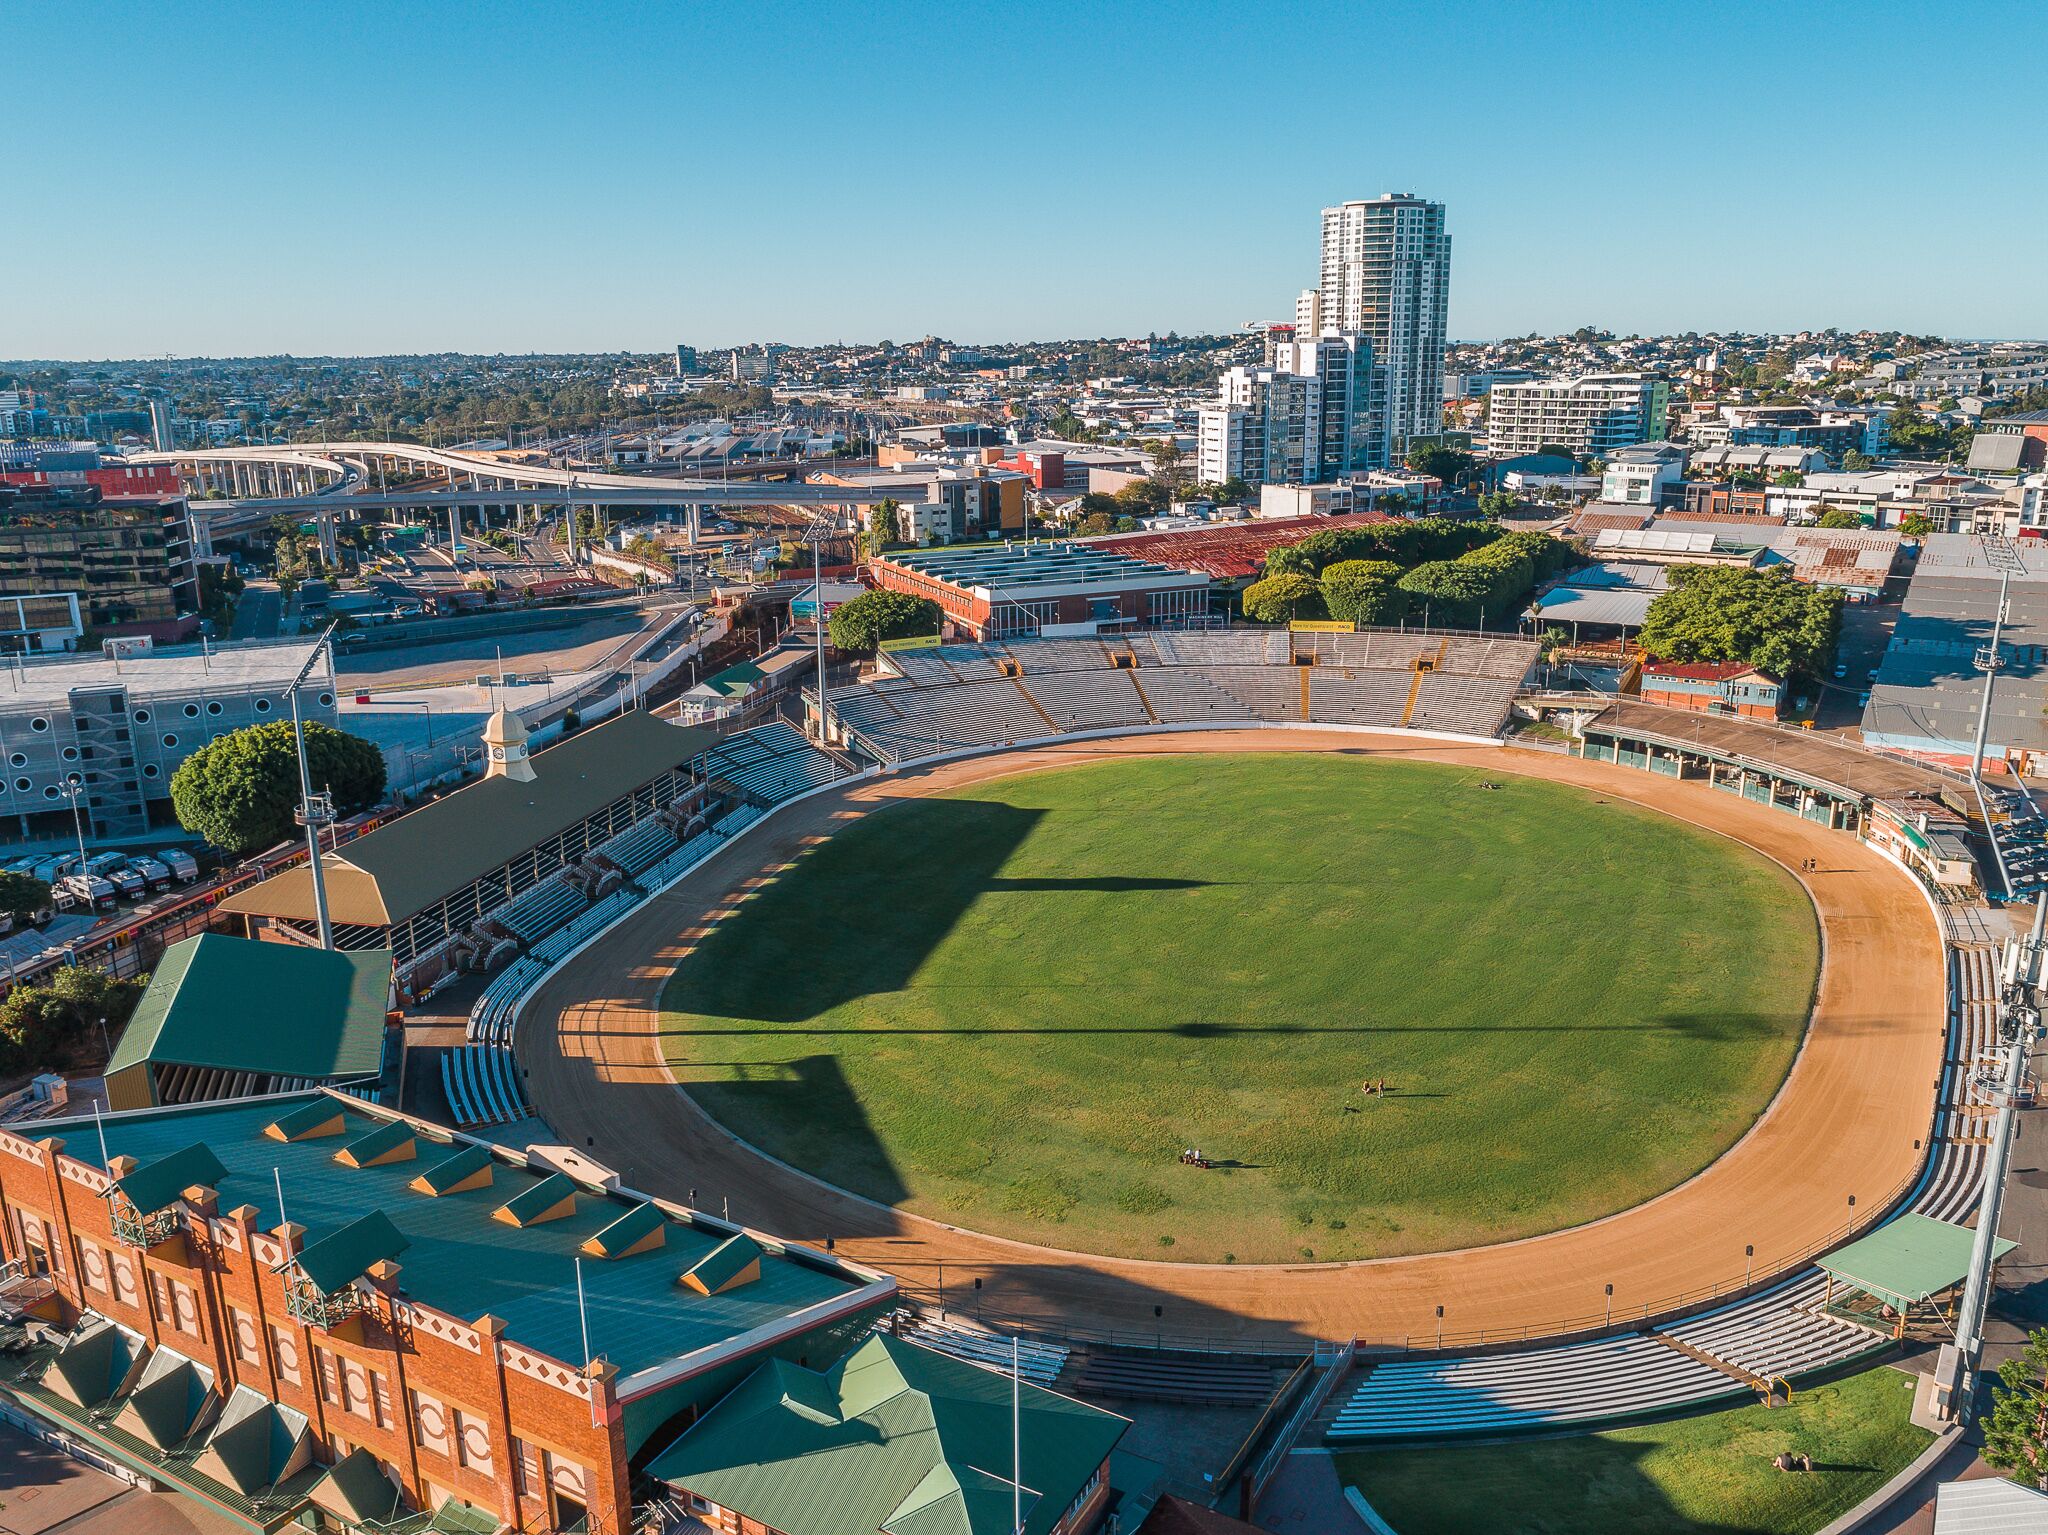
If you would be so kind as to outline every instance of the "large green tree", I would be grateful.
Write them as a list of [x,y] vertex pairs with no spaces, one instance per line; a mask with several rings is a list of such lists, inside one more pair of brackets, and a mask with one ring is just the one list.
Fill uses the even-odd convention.
[[938,603],[903,592],[880,589],[861,594],[835,609],[828,620],[828,631],[834,648],[851,653],[872,654],[884,640],[937,633],[942,616]]
[[1269,576],[1247,587],[1242,596],[1242,610],[1247,618],[1259,623],[1282,623],[1294,618],[1315,619],[1326,616],[1322,587],[1314,577],[1298,573],[1283,573]]
[[1682,661],[1733,661],[1755,666],[1782,679],[1797,673],[1822,676],[1835,652],[1843,596],[1838,590],[1803,584],[1782,567],[1765,568],[1680,565],[1669,569],[1670,588],[1651,603],[1639,640],[1653,656]]
[[2048,1328],[2032,1330],[2022,1354],[2003,1363],[1997,1371],[1992,1410],[1985,1421],[1983,1456],[1990,1464],[2013,1472],[2016,1477],[2048,1490]]
[[1407,612],[1408,596],[1398,586],[1403,572],[1398,563],[1382,560],[1339,561],[1325,568],[1321,578],[1325,602],[1332,618],[1369,626],[1397,624]]
[[10,1074],[64,1067],[86,1053],[96,1058],[102,1049],[99,1023],[104,1020],[110,1038],[118,1038],[147,984],[148,976],[122,981],[90,966],[76,965],[60,967],[42,979],[17,984],[0,1003],[0,1073]]
[[1490,572],[1462,559],[1426,562],[1405,574],[1398,586],[1408,595],[1410,611],[1421,614],[1425,621],[1440,625],[1473,625],[1483,620],[1485,607],[1495,584]]
[[21,921],[30,920],[49,905],[51,887],[46,882],[26,875],[0,870],[0,912]]
[[[292,724],[283,721],[237,730],[195,752],[178,769],[171,780],[172,807],[181,825],[225,851],[241,853],[273,845],[294,833],[293,811],[300,788]],[[386,768],[382,752],[369,741],[317,722],[304,725],[308,768],[313,788],[332,793],[339,814],[352,815],[378,802],[386,790]]]

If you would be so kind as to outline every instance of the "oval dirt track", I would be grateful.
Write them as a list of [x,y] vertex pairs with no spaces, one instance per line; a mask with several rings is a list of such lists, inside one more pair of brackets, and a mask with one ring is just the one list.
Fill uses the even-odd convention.
[[[1559,754],[1337,731],[1256,729],[1125,737],[1002,753],[861,782],[792,805],[718,853],[559,970],[528,1000],[518,1028],[519,1055],[532,1105],[565,1141],[591,1151],[639,1189],[716,1212],[729,1199],[731,1217],[763,1231],[820,1245],[896,1275],[922,1294],[943,1288],[952,1310],[1082,1329],[1242,1338],[1433,1339],[1439,1322],[1447,1335],[1540,1333],[1601,1322],[1609,1283],[1616,1316],[1742,1282],[1753,1244],[1757,1276],[1875,1216],[1919,1166],[1942,1058],[1946,985],[1941,933],[1912,878],[1851,837],[1706,786]],[[1793,870],[1816,858],[1817,873],[1798,873],[1820,913],[1824,955],[1813,1020],[1789,1078],[1754,1129],[1697,1177],[1646,1204],[1587,1225],[1501,1245],[1340,1265],[1184,1265],[1070,1253],[968,1232],[868,1202],[776,1162],[727,1134],[672,1083],[658,1045],[660,991],[680,957],[729,903],[811,843],[876,807],[1014,773],[1120,756],[1219,751],[1338,751],[1443,763],[1572,783],[1731,836]]]

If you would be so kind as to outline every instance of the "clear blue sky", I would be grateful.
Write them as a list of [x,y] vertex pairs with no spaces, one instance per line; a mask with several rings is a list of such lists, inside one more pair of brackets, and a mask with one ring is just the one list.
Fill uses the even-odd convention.
[[2048,42],[2048,11],[2036,1],[1946,4],[1376,3],[818,4],[206,3],[61,5],[0,0],[13,169],[0,226],[0,357],[569,350],[922,336],[990,340],[1218,329],[1285,313],[1314,274],[1318,209],[1343,198],[1404,189],[1445,201],[1454,238],[1451,334],[1478,338],[1599,323],[1620,330],[1893,326],[1965,336],[2048,335],[2048,214],[2038,188],[2039,98],[2023,71]]

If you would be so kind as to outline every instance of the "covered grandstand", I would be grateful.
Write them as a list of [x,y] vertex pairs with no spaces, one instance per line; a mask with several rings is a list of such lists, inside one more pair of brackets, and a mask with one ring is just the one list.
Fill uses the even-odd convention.
[[884,765],[1080,732],[1245,724],[1331,724],[1495,738],[1538,654],[1535,643],[1506,636],[1393,630],[1293,633],[1281,630],[1191,630],[1099,638],[1062,638],[937,647],[885,653],[883,676],[832,695],[833,734]]
[[[555,883],[557,877],[628,830],[676,805],[700,784],[694,761],[717,741],[712,732],[669,724],[635,711],[579,733],[533,756],[533,781],[491,776],[445,796],[323,856],[322,865],[336,945],[342,949],[391,949],[401,986],[415,992],[455,966],[454,945],[468,938],[486,951],[505,940],[478,928],[495,917],[516,943],[523,927],[538,932],[576,910],[577,894]],[[299,866],[228,898],[218,909],[241,922],[246,936],[317,943],[311,872]]]

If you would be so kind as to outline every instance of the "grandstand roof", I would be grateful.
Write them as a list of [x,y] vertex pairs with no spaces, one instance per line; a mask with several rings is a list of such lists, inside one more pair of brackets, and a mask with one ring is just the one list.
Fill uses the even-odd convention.
[[[1962,1281],[1968,1272],[1975,1233],[1969,1228],[1909,1211],[1869,1235],[1819,1259],[1817,1265],[1835,1279],[1904,1310]],[[1995,1241],[1993,1259],[2014,1249],[2016,1242],[2002,1238]]]
[[1049,589],[1117,589],[1138,586],[1187,585],[1198,573],[1083,544],[1063,541],[1047,543],[961,545],[925,550],[893,551],[877,560],[953,586],[996,593],[1015,592],[1027,597]]
[[[323,858],[331,917],[335,923],[376,927],[400,923],[659,776],[697,756],[717,740],[714,732],[664,723],[649,712],[633,711],[567,738],[530,758],[535,779],[484,778],[348,843]],[[314,917],[310,872],[301,865],[228,898],[220,910],[310,920]]]
[[1921,794],[1939,795],[1946,781],[1939,773],[1903,759],[1865,750],[1823,734],[1793,730],[1735,716],[1668,708],[1623,698],[1585,724],[1587,735],[1674,746],[1702,755],[1769,771],[1773,775],[1851,796],[1875,799]]
[[[64,1157],[100,1169],[102,1127],[108,1156],[135,1156],[135,1175],[200,1143],[225,1170],[213,1180],[222,1209],[254,1205],[259,1229],[274,1230],[281,1222],[276,1189],[281,1184],[291,1220],[308,1231],[302,1260],[323,1290],[341,1286],[383,1257],[400,1263],[407,1298],[469,1323],[487,1313],[504,1320],[509,1341],[575,1366],[583,1361],[575,1268],[585,1242],[645,1201],[576,1182],[572,1209],[553,1219],[518,1227],[493,1213],[559,1173],[510,1151],[495,1152],[487,1186],[436,1195],[413,1183],[450,1156],[472,1155],[468,1139],[399,1118],[337,1093],[312,1093],[120,1113],[93,1120],[50,1121],[37,1129],[64,1138]],[[679,1284],[679,1276],[726,1243],[736,1229],[707,1216],[682,1217],[658,1205],[664,1215],[663,1242],[631,1256],[582,1260],[592,1351],[620,1367],[622,1395],[634,1394],[634,1377],[814,1308],[850,1300],[880,1278],[821,1255],[796,1256],[764,1239],[758,1278],[707,1297]],[[385,1125],[412,1129],[415,1155],[352,1167],[335,1153]],[[338,1133],[279,1140],[266,1134],[268,1126],[312,1105],[332,1105],[343,1124]]]
[[[1004,1374],[879,1332],[825,1373],[776,1359],[760,1367],[650,1465],[651,1474],[788,1535],[1008,1535],[1012,1528],[1012,1383]],[[1128,1420],[1026,1382],[1017,1388],[1025,1535],[1045,1535],[1057,1524],[1129,1427]]]
[[1294,544],[1323,531],[1394,521],[1386,513],[1368,512],[1266,519],[1178,531],[1110,534],[1081,541],[1082,547],[1106,550],[1181,568],[1201,571],[1219,580],[1239,580],[1257,575],[1271,549]]
[[393,962],[390,950],[324,951],[208,933],[178,942],[166,950],[107,1068],[110,1074],[149,1061],[317,1080],[343,1080],[376,1075],[380,1066]]

